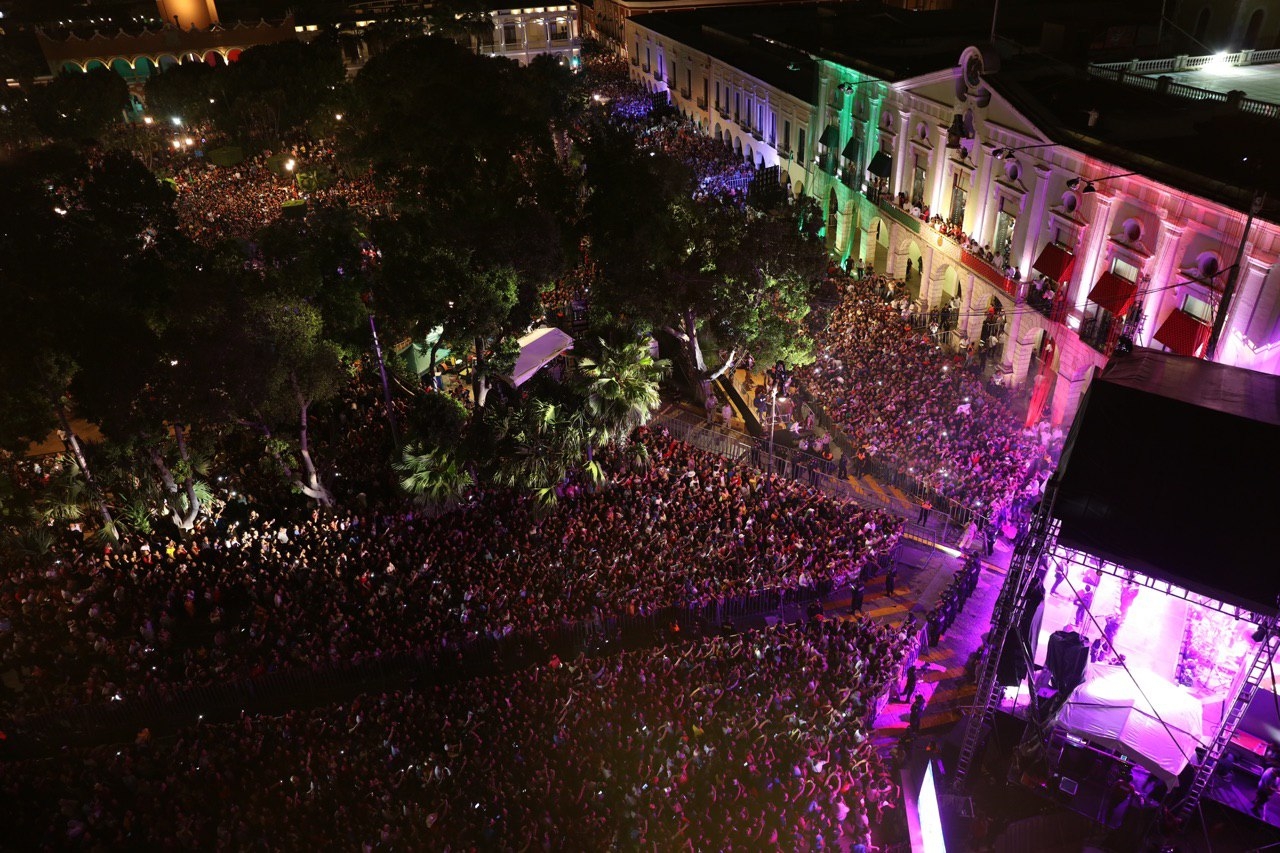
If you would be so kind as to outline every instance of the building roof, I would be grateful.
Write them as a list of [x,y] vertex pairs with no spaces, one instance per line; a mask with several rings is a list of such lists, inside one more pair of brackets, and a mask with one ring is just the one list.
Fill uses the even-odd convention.
[[953,66],[964,48],[987,34],[987,25],[968,12],[910,13],[853,3],[827,5],[773,5],[644,14],[632,19],[637,23],[732,64],[746,50],[791,51],[790,56],[811,56],[829,60],[893,83]]
[[1280,475],[1280,455],[1268,451],[1280,437],[1280,377],[1193,358],[1136,348],[1130,355],[1114,358],[1090,384],[1068,438],[1056,477],[1058,488],[1053,514],[1063,522],[1058,542],[1210,596],[1255,610],[1273,610],[1276,599],[1274,535],[1266,524],[1266,509],[1274,504],[1273,487]]
[[1005,57],[999,70],[984,76],[994,89],[1013,104],[1050,139],[1117,166],[1238,209],[1246,210],[1256,190],[1280,193],[1280,160],[1274,157],[1274,136],[1280,129],[1280,122],[1244,112],[1227,102],[1191,99],[1150,91],[1092,75],[1034,54]]

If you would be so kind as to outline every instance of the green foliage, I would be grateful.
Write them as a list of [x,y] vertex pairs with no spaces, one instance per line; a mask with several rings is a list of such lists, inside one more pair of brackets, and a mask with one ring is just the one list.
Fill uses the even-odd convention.
[[580,360],[586,396],[585,404],[591,425],[602,443],[625,441],[636,427],[646,424],[660,404],[659,383],[671,368],[667,360],[655,360],[646,345],[634,341],[615,348],[601,341],[601,355],[598,360],[585,358]]
[[401,460],[394,465],[395,469],[400,476],[400,485],[404,492],[414,497],[419,503],[438,509],[448,508],[464,495],[474,484],[474,480],[458,455],[443,449],[423,450],[418,446],[405,451]]
[[85,73],[63,73],[45,86],[33,89],[29,95],[32,101],[35,124],[42,132],[55,139],[82,142],[98,139],[112,123],[123,121],[123,112],[130,103],[127,86],[122,78],[111,70],[100,67]]

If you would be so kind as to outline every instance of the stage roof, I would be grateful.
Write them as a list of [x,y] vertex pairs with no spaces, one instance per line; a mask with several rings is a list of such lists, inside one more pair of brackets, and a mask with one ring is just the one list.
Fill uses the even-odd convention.
[[1201,593],[1258,611],[1273,612],[1280,584],[1277,571],[1276,490],[1280,483],[1280,378],[1196,359],[1139,348],[1129,355],[1115,357],[1092,382],[1070,431],[1056,478],[1058,489],[1053,515],[1061,520],[1060,543]]

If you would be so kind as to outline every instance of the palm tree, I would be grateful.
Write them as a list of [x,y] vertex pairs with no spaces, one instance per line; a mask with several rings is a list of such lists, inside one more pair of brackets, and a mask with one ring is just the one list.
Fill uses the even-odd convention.
[[455,454],[443,449],[424,451],[418,446],[404,450],[402,460],[394,465],[395,469],[401,476],[400,485],[405,492],[416,497],[420,503],[438,510],[447,509],[459,500],[465,492],[475,484],[474,477],[460,458]]
[[586,383],[586,408],[590,424],[601,447],[611,443],[625,444],[634,430],[648,422],[660,404],[659,383],[670,372],[670,361],[652,357],[647,345],[633,341],[616,348],[601,341],[601,357],[597,360],[583,358],[580,363]]
[[[556,502],[556,489],[574,470],[580,470],[592,483],[602,479],[602,469],[590,456],[590,430],[582,411],[543,400],[534,400],[528,405],[508,411],[499,420],[496,430],[499,437],[499,459],[492,481],[497,485],[532,493],[542,505],[550,505]],[[583,462],[584,448],[589,458]]]

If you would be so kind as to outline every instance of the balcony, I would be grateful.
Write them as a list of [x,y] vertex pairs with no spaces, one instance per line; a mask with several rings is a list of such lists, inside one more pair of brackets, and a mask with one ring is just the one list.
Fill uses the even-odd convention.
[[1042,292],[1030,287],[1027,292],[1026,302],[1033,309],[1054,323],[1061,323],[1065,322],[1068,306],[1065,297],[1065,287],[1061,288],[1056,297],[1047,296]]
[[715,109],[719,116],[723,119],[728,120],[729,114],[727,107],[716,105]]
[[703,110],[707,109],[707,98],[698,98],[696,102],[698,109]]
[[645,63],[641,66],[643,73],[649,73],[651,69],[650,64]]
[[640,64],[638,57],[631,57],[630,64],[634,67],[638,67]]
[[688,101],[691,97],[691,91],[686,88],[680,88],[680,97]]
[[764,137],[762,131],[758,128],[753,128],[748,130],[753,139],[759,142],[764,142]]
[[878,207],[891,219],[917,235],[921,234],[921,222],[908,212],[903,210],[886,198],[880,198]]
[[1005,292],[1016,300],[1018,297],[1019,283],[1007,277],[990,263],[965,249],[961,248],[960,257],[962,264],[975,273]]

